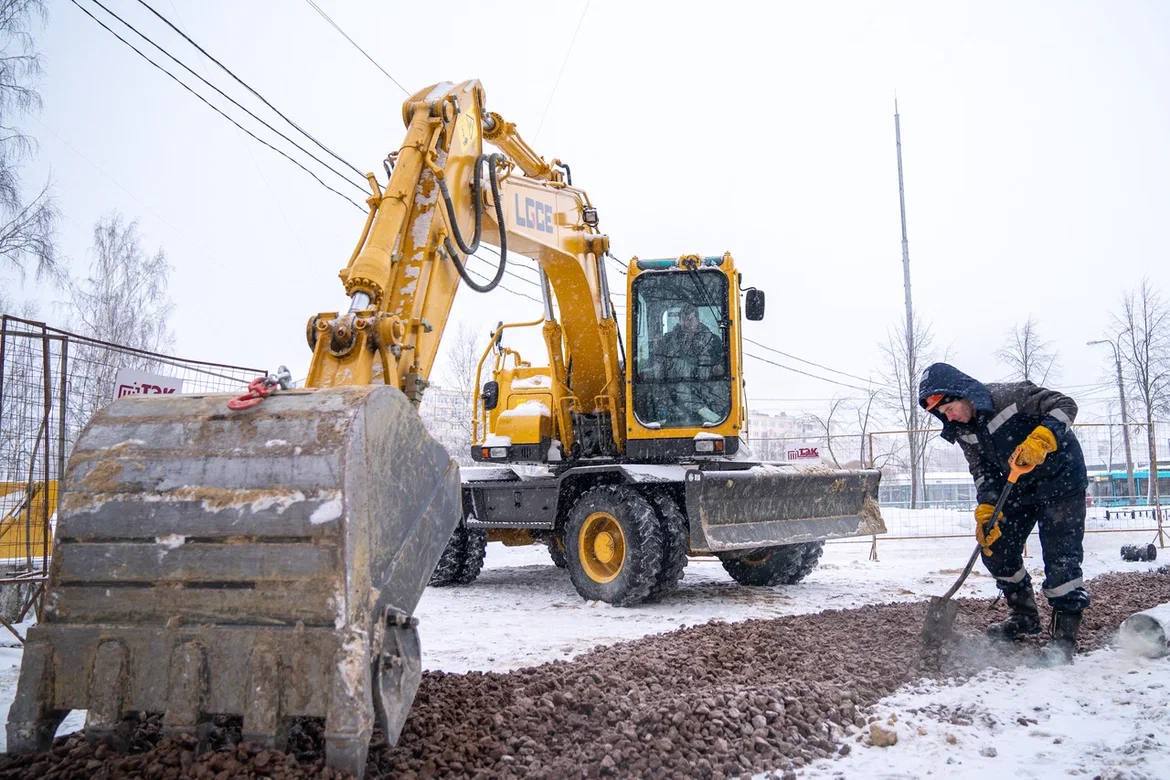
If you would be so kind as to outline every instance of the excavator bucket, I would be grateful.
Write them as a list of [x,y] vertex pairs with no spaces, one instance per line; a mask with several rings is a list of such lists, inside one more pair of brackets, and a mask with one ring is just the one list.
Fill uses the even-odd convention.
[[687,473],[685,488],[687,512],[691,519],[692,547],[716,552],[796,543],[885,532],[877,501],[880,473],[876,470],[832,470],[825,468],[805,469],[778,464],[759,464],[747,469],[725,469],[693,470]]
[[326,764],[361,777],[374,724],[380,722],[390,743],[396,742],[419,683],[421,664],[413,611],[460,516],[459,471],[442,447],[427,435],[412,404],[391,387],[350,387],[277,393],[249,411],[228,411],[225,396],[138,396],[119,400],[96,415],[80,438],[67,465],[42,620],[28,632],[18,687],[7,725],[9,751],[47,750],[61,719],[72,709],[86,709],[86,736],[118,741],[131,714],[161,713],[165,731],[197,734],[213,715],[241,715],[244,738],[281,748],[290,717],[324,717]]

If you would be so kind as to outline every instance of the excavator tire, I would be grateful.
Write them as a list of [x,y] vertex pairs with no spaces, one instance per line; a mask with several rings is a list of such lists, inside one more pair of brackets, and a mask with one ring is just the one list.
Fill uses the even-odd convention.
[[443,552],[430,580],[430,586],[440,587],[470,584],[477,578],[482,568],[486,552],[486,533],[482,530],[457,527]]
[[823,552],[823,542],[814,542],[759,548],[750,551],[719,554],[723,567],[739,584],[751,586],[769,586],[798,583],[814,570]]
[[380,723],[390,744],[396,742],[422,676],[416,619],[411,616],[461,514],[458,468],[442,447],[427,435],[413,406],[401,392],[385,385],[276,393],[248,410],[229,411],[226,396],[134,396],[120,399],[96,414],[78,439],[66,468],[42,618],[27,634],[17,691],[7,721],[7,749],[16,753],[48,750],[59,723],[72,710],[87,710],[84,731],[90,740],[115,739],[127,717],[161,712],[164,733],[198,735],[216,715],[240,716],[244,739],[282,748],[291,718],[323,717],[326,765],[361,777],[375,723]]
[[659,574],[646,600],[656,601],[676,589],[688,561],[689,535],[689,523],[675,500],[669,495],[663,492],[654,492],[648,495],[658,514],[661,523],[663,540],[662,563]]
[[548,538],[546,543],[548,547],[550,557],[554,565],[558,568],[565,569],[568,565],[566,556],[564,538],[560,532]]
[[565,533],[567,567],[574,586],[584,599],[604,601],[619,606],[633,606],[645,600],[657,581],[662,565],[662,524],[652,504],[634,489],[623,485],[604,485],[590,489],[578,498],[570,511]]

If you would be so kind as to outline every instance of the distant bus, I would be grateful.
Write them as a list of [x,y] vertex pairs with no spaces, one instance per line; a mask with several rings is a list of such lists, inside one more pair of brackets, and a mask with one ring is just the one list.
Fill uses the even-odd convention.
[[[1089,471],[1089,496],[1095,506],[1144,505],[1149,503],[1147,496],[1149,491],[1150,471],[1148,467],[1135,469],[1133,473],[1135,496],[1129,496],[1126,470],[1122,469],[1093,471]],[[1158,487],[1162,504],[1170,504],[1170,466],[1161,463],[1157,472]]]
[[[924,508],[970,509],[976,505],[976,493],[971,474],[964,472],[927,472],[922,495],[918,496],[917,507]],[[883,475],[879,488],[879,502],[882,506],[906,508],[910,506],[910,495],[911,489],[909,475],[894,473]]]

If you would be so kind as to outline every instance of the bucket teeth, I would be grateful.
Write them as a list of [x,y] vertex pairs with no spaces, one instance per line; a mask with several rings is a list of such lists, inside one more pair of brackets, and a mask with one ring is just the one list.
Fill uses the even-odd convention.
[[247,698],[243,715],[242,736],[244,740],[254,742],[270,748],[284,749],[287,736],[282,727],[282,720],[280,710],[281,682],[278,651],[270,645],[266,643],[255,646],[249,660]]
[[206,654],[199,642],[189,641],[176,645],[171,656],[167,701],[168,705],[163,717],[163,733],[172,736],[187,735],[194,736],[205,709],[207,694],[207,673]]
[[52,706],[54,683],[54,652],[48,642],[29,641],[24,647],[20,674],[16,696],[10,708],[6,730],[7,748],[11,752],[36,752],[48,750],[58,727],[69,710],[57,709]]
[[127,646],[117,640],[106,640],[99,645],[96,653],[90,680],[89,695],[89,704],[84,727],[86,738],[92,741],[111,741],[121,724],[125,706],[128,666]]

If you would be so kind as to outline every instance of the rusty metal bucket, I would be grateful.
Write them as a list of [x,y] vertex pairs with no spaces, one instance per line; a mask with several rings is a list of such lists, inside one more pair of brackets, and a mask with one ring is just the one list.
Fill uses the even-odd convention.
[[324,717],[327,765],[361,776],[375,719],[381,722],[390,744],[397,740],[422,674],[413,610],[461,513],[458,469],[441,446],[428,437],[412,404],[393,387],[359,387],[279,393],[247,412],[227,411],[228,396],[138,396],[120,400],[95,415],[74,449],[66,471],[42,622],[29,630],[18,687],[6,727],[10,752],[47,750],[57,727],[69,710],[88,709],[84,732],[92,739],[116,739],[133,713],[162,713],[166,731],[196,733],[213,715],[242,715],[244,737],[280,748],[290,717]]

